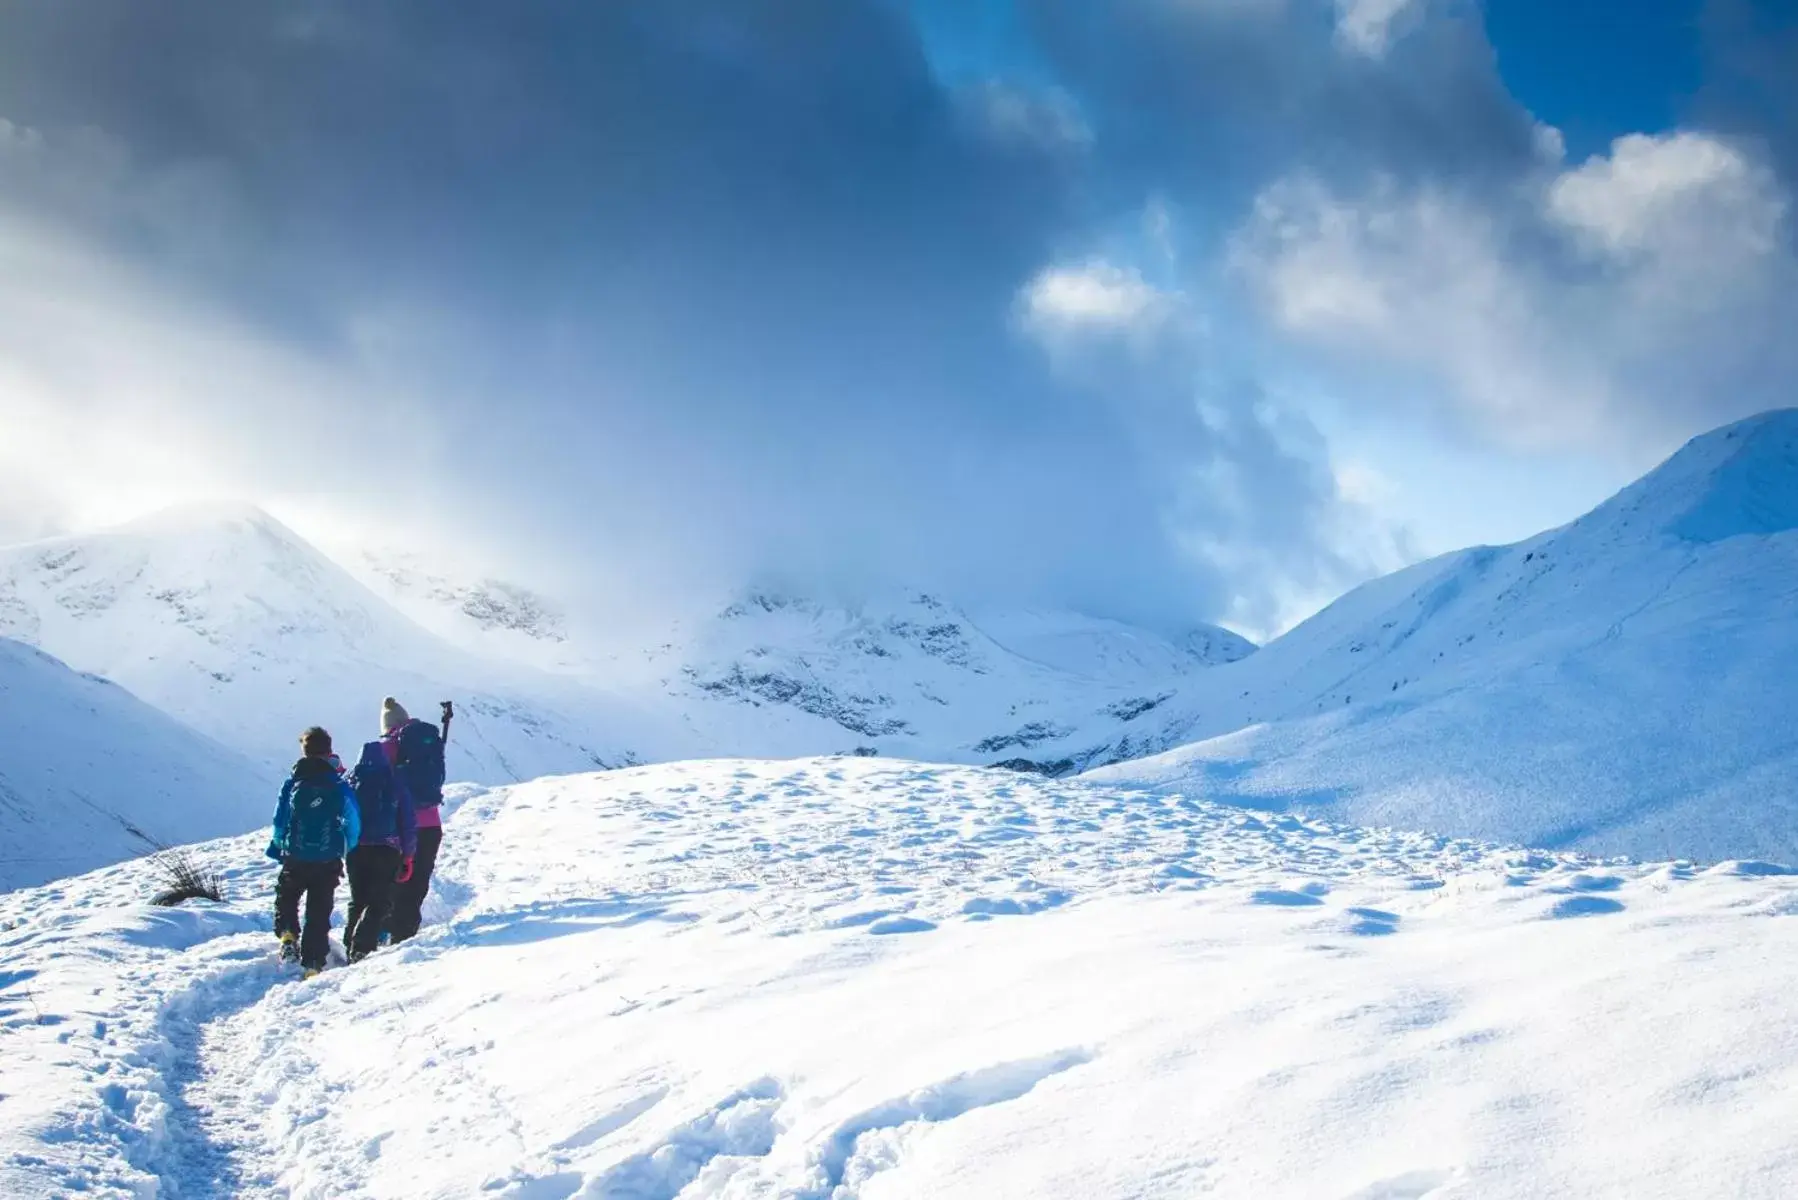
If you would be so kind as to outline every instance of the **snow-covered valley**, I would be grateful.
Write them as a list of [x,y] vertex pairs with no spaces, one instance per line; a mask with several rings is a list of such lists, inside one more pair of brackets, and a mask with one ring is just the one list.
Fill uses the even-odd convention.
[[270,875],[253,837],[203,847],[226,876],[226,902],[152,910],[136,863],[1,898],[0,1191],[9,1196],[657,1198],[748,1197],[1296,1197],[1787,1196],[1798,1187],[1789,1134],[1798,1055],[1789,1017],[1798,952],[1798,877],[1759,863],[1629,865],[1253,814],[1202,799],[961,768],[841,759],[681,763],[456,794],[430,929],[420,941],[302,983],[274,963],[265,917]]

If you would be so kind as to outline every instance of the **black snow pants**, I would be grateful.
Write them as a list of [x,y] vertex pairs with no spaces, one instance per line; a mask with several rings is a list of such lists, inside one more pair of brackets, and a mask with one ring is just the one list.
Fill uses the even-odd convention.
[[421,921],[421,907],[427,895],[436,857],[442,840],[442,828],[429,826],[417,828],[417,845],[413,873],[409,881],[395,887],[393,904],[387,923],[392,942],[396,944],[409,939],[417,934]]
[[350,851],[347,861],[350,902],[344,937],[346,953],[353,963],[377,948],[381,927],[393,901],[396,875],[401,864],[401,853],[397,848],[381,845],[361,845]]
[[[275,934],[296,933],[300,938],[300,956],[303,967],[322,969],[326,965],[329,949],[328,935],[335,897],[335,890],[341,876],[342,864],[340,860],[313,862],[286,860],[277,879],[275,898]],[[303,930],[300,917],[302,897],[306,906]]]

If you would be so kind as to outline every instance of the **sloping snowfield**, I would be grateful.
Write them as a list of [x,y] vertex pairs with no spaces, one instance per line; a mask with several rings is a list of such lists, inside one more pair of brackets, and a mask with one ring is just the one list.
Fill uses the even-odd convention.
[[1798,1195],[1798,883],[1765,864],[1627,866],[1254,815],[1196,800],[968,769],[834,759],[677,764],[457,795],[427,936],[305,983],[274,965],[266,917],[271,875],[254,836],[203,849],[227,874],[227,903],[151,910],[143,867],[131,864],[0,898],[0,1196],[499,1197],[521,1200],[1245,1197],[1786,1197]]

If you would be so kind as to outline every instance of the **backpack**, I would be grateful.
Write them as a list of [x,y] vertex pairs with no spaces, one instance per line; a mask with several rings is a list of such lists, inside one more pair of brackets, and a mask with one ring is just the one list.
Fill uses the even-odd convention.
[[285,848],[288,856],[300,861],[321,862],[342,858],[346,851],[343,827],[343,801],[340,781],[333,775],[327,780],[296,781],[290,800],[289,820]]
[[388,763],[381,743],[377,741],[365,744],[359,761],[348,779],[355,794],[361,820],[361,841],[365,843],[384,843],[396,838],[399,833],[399,802],[394,772]]
[[397,735],[397,768],[401,779],[417,808],[434,808],[441,804],[446,773],[444,744],[437,726],[420,720],[413,720],[402,726]]

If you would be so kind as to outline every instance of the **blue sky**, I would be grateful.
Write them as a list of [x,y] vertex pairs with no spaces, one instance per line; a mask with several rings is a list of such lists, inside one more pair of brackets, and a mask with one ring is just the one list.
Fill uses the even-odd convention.
[[279,7],[4,0],[0,12],[0,413],[0,536],[85,527],[191,497],[246,497],[334,539],[418,542],[564,591],[624,618],[705,606],[747,582],[851,595],[900,585],[938,588],[974,604],[1058,604],[1165,625],[1219,619],[1263,637],[1368,576],[1471,542],[1510,540],[1573,517],[1706,427],[1792,400],[1798,17],[1765,0],[1560,5],[1532,0],[835,0],[519,3],[483,8],[329,0]]

